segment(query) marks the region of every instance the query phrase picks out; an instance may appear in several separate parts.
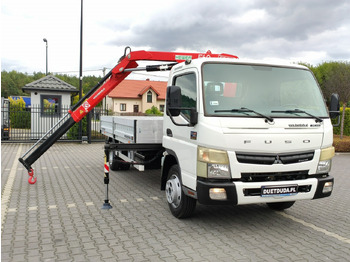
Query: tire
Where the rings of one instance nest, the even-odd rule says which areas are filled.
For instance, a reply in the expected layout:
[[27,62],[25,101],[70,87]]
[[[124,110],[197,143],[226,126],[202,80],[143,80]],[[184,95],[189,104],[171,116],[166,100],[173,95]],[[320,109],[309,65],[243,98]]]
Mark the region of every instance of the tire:
[[295,202],[296,201],[292,201],[288,202],[279,202],[271,203],[267,203],[267,206],[271,209],[281,211],[285,209],[287,209],[291,207]]
[[196,205],[196,200],[184,194],[182,187],[181,179],[180,174],[180,170],[178,165],[173,165],[169,170],[165,188],[166,196],[171,213],[177,218],[184,218],[188,217],[192,215],[195,209]]
[[113,151],[110,151],[108,155],[108,160],[110,169],[113,171],[117,171],[119,167],[119,162],[115,161],[115,156]]
[[120,162],[123,160],[120,158],[115,156],[113,152],[110,152],[109,157],[109,164],[110,168],[112,171],[123,170],[129,170],[130,168],[130,164]]

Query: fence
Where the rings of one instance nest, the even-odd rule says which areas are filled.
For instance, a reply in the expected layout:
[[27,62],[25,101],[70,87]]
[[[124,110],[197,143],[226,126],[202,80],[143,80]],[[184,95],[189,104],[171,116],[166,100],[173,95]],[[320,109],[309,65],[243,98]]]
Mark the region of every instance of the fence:
[[[2,141],[24,142],[35,141],[40,138],[64,116],[68,113],[69,107],[51,108],[43,108],[39,106],[33,105],[29,108],[21,107],[23,106],[2,105],[1,112],[2,134]],[[65,141],[80,141],[84,140],[93,141],[102,141],[106,138],[100,132],[100,115],[108,115],[108,111],[101,108],[95,108],[81,121],[82,125],[81,133],[79,130],[79,125],[78,123],[68,130],[68,132],[61,137],[60,140]]]

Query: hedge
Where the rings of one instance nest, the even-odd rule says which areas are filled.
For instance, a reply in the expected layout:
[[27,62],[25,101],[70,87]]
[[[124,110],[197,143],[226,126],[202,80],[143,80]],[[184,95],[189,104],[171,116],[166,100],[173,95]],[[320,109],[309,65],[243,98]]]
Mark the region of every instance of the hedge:
[[[344,133],[342,133],[346,136],[350,136],[350,108],[346,108],[345,113],[344,129]],[[340,124],[338,127],[334,127],[333,130],[335,135],[340,135]],[[340,122],[342,118],[342,116],[343,108],[340,108]],[[332,120],[333,124],[337,122],[338,118]]]
[[[67,133],[67,135],[68,139],[72,140],[79,139],[79,123],[75,123],[69,130]],[[87,134],[87,121],[86,116],[81,120],[82,124],[82,136],[86,136]]]
[[17,128],[30,129],[31,125],[31,115],[30,111],[27,111],[25,107],[25,103],[23,99],[17,100],[10,99],[10,105],[9,110],[10,114],[9,114],[11,126],[11,128]]

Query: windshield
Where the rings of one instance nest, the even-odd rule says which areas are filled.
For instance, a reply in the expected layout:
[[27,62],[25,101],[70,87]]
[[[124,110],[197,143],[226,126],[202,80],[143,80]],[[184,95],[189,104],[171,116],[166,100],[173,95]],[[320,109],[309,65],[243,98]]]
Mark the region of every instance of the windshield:
[[205,115],[210,116],[241,116],[261,117],[262,115],[266,117],[301,117],[305,118],[320,117],[328,117],[328,113],[326,109],[322,94],[313,76],[310,71],[302,69],[283,67],[277,67],[257,65],[207,63],[203,65],[203,83],[204,105]]

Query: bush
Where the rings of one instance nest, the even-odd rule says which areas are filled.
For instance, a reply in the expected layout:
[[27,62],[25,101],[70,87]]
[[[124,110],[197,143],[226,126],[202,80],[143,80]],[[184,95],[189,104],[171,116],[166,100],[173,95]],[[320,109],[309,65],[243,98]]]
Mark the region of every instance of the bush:
[[[346,136],[350,136],[350,108],[346,108],[345,115],[344,127],[344,131],[343,135]],[[340,124],[338,127],[334,127],[333,130],[335,135],[340,135]],[[340,122],[342,118],[342,116],[343,108],[340,108]],[[334,124],[336,123],[338,118],[334,119],[332,121],[333,125]]]
[[[67,133],[67,138],[71,140],[75,140],[80,138],[79,135],[79,123],[75,123],[69,130]],[[82,136],[86,136],[87,134],[87,120],[86,116],[81,120],[82,124]]]
[[153,115],[162,116],[163,114],[157,107],[153,106],[152,107],[151,109],[148,109],[145,111],[146,115]]
[[11,128],[19,128],[30,129],[31,127],[31,115],[30,111],[26,111],[24,99],[20,99],[16,100],[10,99],[10,124]]
[[343,140],[342,138],[341,140],[339,135],[334,135],[333,142],[333,146],[335,147],[335,151],[338,152],[350,152],[350,136],[343,136]]

